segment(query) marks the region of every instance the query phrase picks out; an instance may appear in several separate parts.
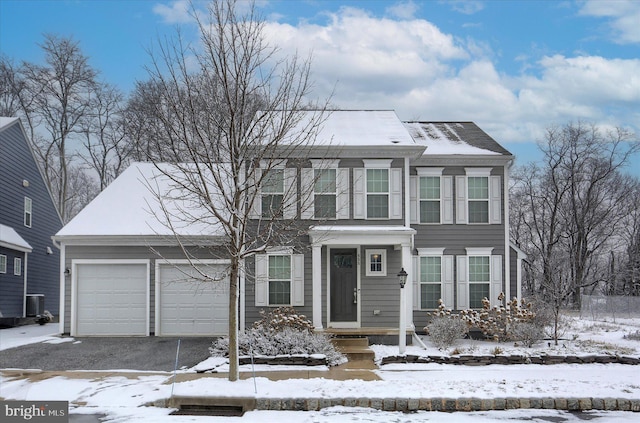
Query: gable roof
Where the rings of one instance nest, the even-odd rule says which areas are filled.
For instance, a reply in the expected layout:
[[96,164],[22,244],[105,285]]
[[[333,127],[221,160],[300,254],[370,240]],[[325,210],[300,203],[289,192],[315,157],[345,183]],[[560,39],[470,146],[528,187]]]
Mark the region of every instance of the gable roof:
[[502,155],[511,156],[510,152],[504,148],[485,132],[472,122],[405,122],[405,126],[415,141],[419,144],[428,146],[423,155]]
[[27,252],[31,252],[32,248],[30,244],[21,237],[12,227],[0,224],[0,247],[11,249],[16,251]]
[[[176,232],[185,237],[219,237],[224,235],[220,227],[212,217],[206,215],[206,211],[201,207],[186,201],[174,182],[153,164],[136,162],[132,164],[53,237],[58,240],[77,237],[130,237],[143,243],[148,239],[160,237],[170,238],[175,234],[166,222],[170,221]],[[199,215],[200,219],[180,219],[185,214]],[[160,167],[169,167],[169,164],[159,164]]]

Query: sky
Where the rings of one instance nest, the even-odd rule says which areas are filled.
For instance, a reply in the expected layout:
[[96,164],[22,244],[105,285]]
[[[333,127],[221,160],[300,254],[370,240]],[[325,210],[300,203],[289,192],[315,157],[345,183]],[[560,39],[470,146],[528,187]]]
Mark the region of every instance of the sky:
[[[540,157],[534,142],[543,140],[546,127],[581,122],[597,124],[604,131],[620,126],[640,135],[640,0],[571,0],[561,1],[457,0],[437,1],[257,0],[257,5],[266,21],[265,36],[284,55],[313,56],[312,76],[316,98],[326,98],[333,92],[331,104],[342,109],[394,109],[402,120],[451,121],[473,121],[515,155],[519,165]],[[39,46],[45,32],[74,38],[104,80],[129,93],[137,81],[147,80],[146,66],[159,39],[175,36],[178,27],[191,42],[197,38],[186,0],[0,0],[0,51],[15,61],[42,62],[43,55]],[[634,173],[640,175],[640,158],[636,156]],[[196,0],[195,6],[202,9],[207,2]]]

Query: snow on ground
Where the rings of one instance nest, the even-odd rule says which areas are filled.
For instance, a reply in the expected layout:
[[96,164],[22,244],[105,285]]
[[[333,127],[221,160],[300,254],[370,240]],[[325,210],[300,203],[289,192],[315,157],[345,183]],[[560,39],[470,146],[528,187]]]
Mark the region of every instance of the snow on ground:
[[[4,350],[20,346],[47,341],[59,342],[61,338],[57,337],[60,333],[58,324],[48,324],[46,325],[37,325],[21,326],[0,330],[0,350]],[[73,340],[72,338],[64,338],[66,339]]]
[[[426,397],[599,397],[640,398],[640,370],[634,366],[615,364],[511,365],[495,365],[480,367],[427,364],[388,364],[375,371],[382,380],[368,382],[353,380],[340,381],[323,378],[272,381],[261,377],[234,382],[207,376],[172,384],[172,375],[167,373],[115,375],[111,372],[102,372],[103,377],[96,377],[96,373],[75,372],[67,377],[57,376],[42,380],[34,374],[31,378],[12,377],[7,373],[0,376],[0,398],[20,400],[65,400],[71,402],[71,414],[97,414],[106,416],[106,421],[143,422],[230,421],[229,417],[168,416],[172,410],[142,405],[158,400],[169,398],[172,392],[176,395],[213,396],[236,396],[286,398],[290,396],[316,398],[366,397],[370,398],[401,397],[411,398]],[[445,422],[556,421],[577,422],[586,418],[595,422],[636,422],[640,417],[638,413],[593,411],[580,416],[553,410],[517,410],[469,413],[392,413],[360,408],[334,407],[315,412],[253,411],[236,420],[246,422],[278,421],[282,423],[295,422],[407,422],[424,421]],[[490,354],[497,346],[506,353],[523,354],[559,354],[614,353],[637,356],[640,348],[640,341],[623,339],[623,335],[637,332],[640,327],[640,319],[617,319],[613,321],[594,321],[572,318],[558,347],[548,345],[546,341],[530,349],[510,344],[464,340],[455,347],[459,350],[440,351],[430,345],[426,336],[427,350],[410,345],[405,353],[419,355],[461,353]],[[26,344],[29,337],[35,342],[55,341],[55,325],[41,327],[18,328],[0,331],[0,347]],[[397,346],[372,346],[378,358],[397,354]],[[211,359],[200,366],[216,365],[219,371],[225,371],[226,365],[222,359]],[[241,366],[243,372],[252,372],[251,366]],[[262,365],[256,371],[270,368]],[[192,368],[181,373],[194,373]]]

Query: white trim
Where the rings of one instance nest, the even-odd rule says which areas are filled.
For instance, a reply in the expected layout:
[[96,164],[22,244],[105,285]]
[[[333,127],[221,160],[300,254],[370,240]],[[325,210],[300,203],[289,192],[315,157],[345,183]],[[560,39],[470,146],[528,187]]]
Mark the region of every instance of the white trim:
[[4,263],[4,268],[0,268],[0,274],[5,274],[7,273],[8,263],[8,256],[3,254],[0,254],[0,261],[3,261]]
[[14,257],[14,262],[13,275],[16,276],[22,276],[22,258],[18,257]]
[[[326,314],[327,328],[360,328],[361,324],[361,250],[360,245],[354,244],[347,244],[345,245],[327,245],[326,269],[327,279]],[[356,253],[356,268],[357,276],[356,280],[358,300],[357,302],[356,321],[352,322],[333,322],[330,320],[331,308],[331,276],[331,249],[354,249]]]
[[[59,332],[62,334],[66,333],[65,330],[65,318],[66,286],[65,274],[66,264],[66,246],[63,242],[60,245],[59,280]],[[73,302],[71,302],[71,309],[73,309]]]
[[291,255],[295,252],[294,251],[293,247],[289,246],[274,246],[270,247],[267,247],[265,253],[263,254],[272,255]]
[[338,225],[334,226],[315,226],[310,228],[309,233],[310,239],[312,244],[339,246],[343,245],[347,246],[360,245],[407,245],[412,246],[413,237],[416,233],[415,229],[404,227],[406,226],[392,226],[344,225],[345,226]]
[[469,256],[491,256],[494,248],[492,247],[484,247],[480,248],[476,247],[467,247],[465,249],[467,253],[466,255]]
[[418,256],[443,256],[445,248],[417,248]]
[[77,336],[77,288],[78,290],[77,282],[77,265],[94,264],[142,264],[146,265],[146,315],[145,336],[149,336],[150,312],[150,264],[151,260],[147,259],[73,259],[71,262],[71,319],[70,336]]
[[416,167],[416,171],[418,176],[442,176],[444,168],[440,167]]
[[339,166],[340,159],[328,160],[330,159],[310,159],[309,162],[311,163],[311,167],[314,169],[325,169],[338,168]]
[[[387,253],[386,249],[366,249],[365,252],[366,268],[365,270],[366,276],[374,277],[381,276],[387,276]],[[370,260],[372,255],[380,255],[381,261],[381,271],[375,271],[371,270],[371,262]]]
[[322,245],[313,244],[312,247],[312,321],[314,326],[317,330],[322,329],[322,264],[321,260],[322,250]]
[[23,283],[24,288],[23,303],[23,317],[26,317],[26,310],[27,306],[26,302],[28,279],[28,254],[26,251],[24,254],[24,258]]
[[391,168],[391,164],[393,160],[394,159],[363,159],[364,167],[365,168],[383,169],[387,169]]
[[470,168],[466,167],[465,172],[467,177],[471,176],[474,177],[487,177],[491,175],[492,168]]
[[273,159],[271,160],[260,160],[260,168],[268,170],[273,169],[282,169],[286,168],[287,163],[287,159]]

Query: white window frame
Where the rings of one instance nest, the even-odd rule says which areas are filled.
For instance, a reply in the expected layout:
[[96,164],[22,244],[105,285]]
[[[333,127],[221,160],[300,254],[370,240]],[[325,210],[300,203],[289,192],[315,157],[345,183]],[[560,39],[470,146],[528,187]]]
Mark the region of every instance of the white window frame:
[[7,270],[7,256],[2,254],[0,254],[0,273],[2,274],[6,274]]
[[[486,285],[488,289],[487,299],[491,300],[491,280],[492,270],[491,255],[481,254],[473,254],[467,256],[468,263],[467,268],[467,275],[469,283],[468,290],[469,308],[476,309],[483,309],[482,300],[480,300],[480,304],[474,307],[471,304],[471,287],[475,285]],[[488,264],[487,281],[471,281],[471,259],[486,259]]]
[[[419,310],[436,310],[438,306],[437,302],[434,307],[425,307],[422,301],[422,286],[432,286],[436,285],[440,287],[440,292],[439,299],[443,299],[444,294],[443,279],[442,275],[443,271],[443,264],[442,255],[434,255],[431,254],[427,255],[418,255],[418,272],[417,276],[418,280],[418,294]],[[423,259],[438,259],[440,267],[439,281],[422,281],[422,273]],[[444,306],[447,306],[446,302]],[[450,307],[452,305],[447,305]]]
[[[456,224],[462,224],[481,225],[498,224],[502,224],[502,187],[501,176],[497,175],[493,176],[491,174],[492,168],[465,168],[465,175],[459,175],[455,177],[456,181]],[[468,194],[469,186],[468,181],[470,177],[482,177],[487,179],[488,195],[486,199],[470,199]],[[488,222],[469,222],[469,202],[486,201],[488,210]]]
[[[444,168],[416,168],[418,180],[417,205],[417,214],[418,222],[425,225],[434,224],[441,224],[443,221],[443,216],[444,212],[443,207],[444,204],[443,199],[443,180],[442,175]],[[421,211],[422,201],[437,201],[439,206],[439,220],[436,222],[424,222],[420,219],[422,215]],[[437,199],[423,199],[421,196],[423,178],[438,178],[439,196]]]
[[[261,307],[304,306],[304,254],[293,254],[293,249],[289,247],[278,247],[276,248],[269,248],[266,254],[259,254],[255,256],[256,262],[255,276],[256,278],[255,305]],[[289,280],[290,298],[288,304],[271,304],[269,296],[269,291],[271,279],[269,277],[269,258],[278,256],[288,256],[290,259],[290,275]],[[274,279],[274,281],[281,281],[285,279]]]
[[[390,217],[390,203],[391,181],[390,170],[389,168],[375,167],[365,167],[365,208],[366,218],[370,220],[388,220]],[[369,176],[369,171],[385,171],[387,176],[387,192],[380,191],[370,192],[368,188]],[[387,209],[386,216],[379,216],[373,217],[369,216],[369,205],[368,200],[370,196],[386,196],[387,200]]]
[[[260,201],[261,203],[261,218],[268,219],[273,219],[282,218],[284,214],[285,196],[286,186],[286,182],[285,167],[274,167],[263,172],[267,173],[263,175]],[[263,201],[266,196],[274,196],[276,195],[282,195],[282,200],[279,209],[275,210],[276,214],[269,215],[265,215],[264,205]],[[270,178],[269,173],[273,173],[277,172],[281,173],[282,177],[282,186],[280,190],[276,191],[265,192],[265,188],[268,184],[267,183],[268,179]]]
[[21,276],[22,274],[22,259],[17,257],[15,258],[14,259],[14,275],[17,276]]
[[[366,255],[366,276],[370,277],[383,276],[387,276],[387,253],[386,249],[368,249],[365,251]],[[381,270],[372,270],[371,267],[373,263],[371,258],[374,256],[379,256],[380,258]]]
[[30,228],[32,227],[33,215],[32,211],[33,203],[31,198],[25,196],[24,199],[24,226]]

